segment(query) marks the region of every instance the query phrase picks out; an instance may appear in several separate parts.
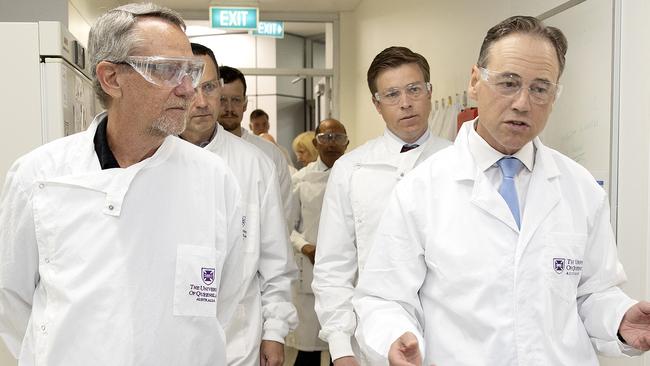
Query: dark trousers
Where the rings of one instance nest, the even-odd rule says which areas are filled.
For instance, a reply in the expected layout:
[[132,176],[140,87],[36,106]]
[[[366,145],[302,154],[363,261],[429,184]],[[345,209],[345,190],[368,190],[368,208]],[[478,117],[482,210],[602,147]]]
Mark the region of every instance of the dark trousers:
[[[315,351],[311,352],[303,351],[298,351],[298,354],[294,366],[320,366],[321,351]],[[333,364],[330,358],[330,365],[334,365]]]

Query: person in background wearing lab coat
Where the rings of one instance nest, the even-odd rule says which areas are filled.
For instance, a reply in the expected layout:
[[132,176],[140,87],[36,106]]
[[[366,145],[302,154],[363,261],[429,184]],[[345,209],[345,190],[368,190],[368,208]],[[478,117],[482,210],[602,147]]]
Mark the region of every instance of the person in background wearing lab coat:
[[241,295],[241,213],[238,207],[240,193],[236,179],[220,158],[172,136],[181,133],[203,69],[203,62],[192,55],[183,20],[171,10],[151,4],[129,4],[106,12],[91,27],[88,47],[96,95],[107,111],[99,114],[86,131],[51,142],[18,159],[8,173],[0,203],[0,335],[21,365],[224,365],[226,348],[222,325],[229,321]]
[[374,366],[386,363],[385,358],[370,354],[361,354],[354,336],[357,322],[351,302],[358,274],[363,271],[367,253],[373,243],[374,234],[388,196],[398,181],[415,166],[437,151],[449,145],[449,141],[432,136],[428,128],[427,122],[431,109],[431,85],[429,81],[429,65],[424,57],[404,47],[389,47],[378,54],[369,67],[367,78],[373,104],[386,123],[386,129],[383,135],[368,142],[339,159],[333,167],[324,198],[318,237],[318,247],[312,287],[316,298],[315,309],[322,327],[320,338],[328,342],[331,355],[336,366],[365,364]]
[[472,67],[468,93],[478,103],[479,117],[463,125],[453,146],[434,155],[397,185],[385,211],[354,300],[365,342],[375,351],[388,357],[393,365],[598,365],[597,352],[607,355],[636,355],[650,348],[650,303],[631,300],[618,287],[625,279],[610,224],[607,195],[587,170],[562,154],[543,145],[539,139],[560,89],[559,81],[565,62],[567,42],[561,31],[529,16],[513,16],[491,28],[484,39],[476,65]]
[[331,167],[344,153],[349,143],[345,128],[342,123],[334,119],[328,119],[320,122],[316,130],[316,134],[311,142],[317,151],[319,155],[316,161],[310,163],[292,177],[294,204],[299,206],[299,218],[291,235],[291,239],[294,249],[295,257],[300,273],[300,279],[293,284],[293,298],[297,308],[300,321],[298,328],[287,337],[287,345],[298,350],[295,362],[286,364],[297,366],[330,365],[330,359],[327,344],[318,338],[320,327],[314,308],[314,295],[311,289],[313,265],[315,257],[318,228],[323,198]]
[[192,52],[204,61],[205,69],[200,83],[196,90],[197,94],[191,106],[187,127],[180,137],[213,152],[224,159],[237,178],[242,192],[243,214],[242,222],[244,234],[243,261],[240,265],[244,270],[244,296],[233,318],[226,328],[228,366],[256,366],[282,366],[284,354],[283,347],[285,335],[296,327],[298,320],[297,313],[291,301],[291,281],[297,277],[296,267],[291,257],[278,182],[274,164],[261,150],[224,130],[216,121],[219,113],[221,84],[216,59],[212,50],[200,44],[192,43]]
[[276,145],[261,138],[253,134],[242,128],[241,122],[248,103],[246,95],[246,81],[244,76],[238,69],[227,66],[219,66],[219,74],[224,81],[220,101],[221,105],[218,123],[227,131],[237,136],[254,145],[264,152],[275,164],[279,180],[281,194],[285,211],[285,217],[288,223],[294,222],[292,209],[291,194],[291,177],[287,163],[281,151]]

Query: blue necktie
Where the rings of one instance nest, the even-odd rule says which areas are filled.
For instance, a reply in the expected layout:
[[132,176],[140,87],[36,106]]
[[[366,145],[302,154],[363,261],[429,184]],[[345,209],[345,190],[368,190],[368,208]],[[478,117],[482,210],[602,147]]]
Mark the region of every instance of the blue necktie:
[[522,169],[523,165],[516,157],[507,156],[500,159],[497,163],[501,170],[503,176],[501,184],[498,191],[505,201],[510,209],[517,224],[518,228],[520,228],[520,214],[518,198],[514,178],[521,169]]

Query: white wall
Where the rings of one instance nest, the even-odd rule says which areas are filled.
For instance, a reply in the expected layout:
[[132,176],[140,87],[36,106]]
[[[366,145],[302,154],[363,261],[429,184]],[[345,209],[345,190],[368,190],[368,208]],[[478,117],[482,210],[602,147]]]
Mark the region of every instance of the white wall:
[[394,45],[405,46],[427,58],[430,65],[434,99],[463,92],[466,88],[471,67],[475,63],[482,39],[486,30],[509,14],[510,4],[504,1],[489,1],[461,0],[430,1],[407,0],[396,2],[388,0],[363,0],[355,11],[342,13],[340,22],[341,38],[340,61],[340,92],[341,120],[348,128],[352,148],[382,133],[385,124],[374,108],[366,80],[367,69],[375,55],[385,48]]

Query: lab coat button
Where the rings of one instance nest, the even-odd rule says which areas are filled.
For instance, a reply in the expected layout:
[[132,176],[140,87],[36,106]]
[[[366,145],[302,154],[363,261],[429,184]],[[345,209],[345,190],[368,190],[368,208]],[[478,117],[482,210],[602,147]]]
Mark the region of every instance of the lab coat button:
[[46,330],[46,326],[45,325],[41,325],[41,329],[44,333]]
[[113,205],[109,205],[108,208],[108,209],[112,211],[114,208],[114,206]]
[[49,264],[50,263],[50,259],[49,258],[45,258],[44,261],[44,262]]
[[404,172],[400,173],[400,177],[404,177],[404,173],[402,173]]
[[41,189],[42,189],[46,186],[42,183],[41,183],[37,186]]

